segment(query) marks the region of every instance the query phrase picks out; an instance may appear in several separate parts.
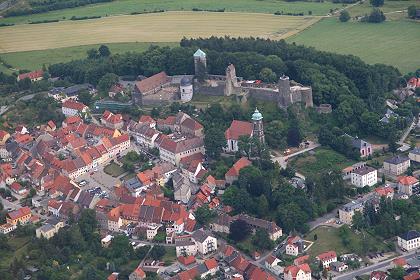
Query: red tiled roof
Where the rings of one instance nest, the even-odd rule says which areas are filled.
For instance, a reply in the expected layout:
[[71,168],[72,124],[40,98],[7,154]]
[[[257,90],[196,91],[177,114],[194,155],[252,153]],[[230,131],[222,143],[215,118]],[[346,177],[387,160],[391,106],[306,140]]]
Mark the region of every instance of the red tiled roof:
[[37,71],[28,72],[30,73],[25,73],[18,75],[18,79],[21,80],[26,79],[24,78],[28,78],[32,80],[32,79],[36,79],[42,77],[44,73],[42,70],[35,70]]
[[387,274],[385,272],[381,271],[372,271],[370,275],[370,279],[374,279],[372,278],[383,280],[387,279]]
[[156,121],[150,116],[146,115],[142,115],[139,119],[139,123],[153,123]]
[[80,102],[79,102],[69,99],[70,100],[66,100],[62,105],[62,107],[64,107],[72,109],[79,111],[83,111],[83,110],[88,107],[84,104]]
[[420,78],[413,77],[408,81],[408,85],[409,84],[412,86],[418,88],[416,87],[420,87]]
[[322,261],[325,261],[330,260],[337,257],[337,255],[335,251],[329,251],[322,253],[317,256],[318,259]]
[[407,265],[407,262],[405,258],[401,257],[399,258],[397,258],[392,261],[394,265],[395,264],[396,266],[400,266],[403,267]]
[[247,159],[248,158],[243,157],[237,161],[229,170],[226,174],[226,176],[232,176],[236,177],[239,176],[239,173],[241,169],[248,166],[252,164],[252,162]]
[[418,181],[415,177],[411,176],[402,176],[398,177],[398,182],[403,185],[412,185],[416,183],[418,183]]
[[169,79],[165,72],[161,72],[152,76],[141,81],[136,82],[136,87],[139,92],[144,93],[154,89],[160,86],[169,82]]
[[[420,276],[419,272],[413,272],[403,277],[403,280],[419,280],[420,278]],[[420,84],[419,85],[420,87]]]
[[132,272],[135,273],[138,277],[145,278],[146,276],[146,275],[144,271],[139,267],[138,267]]
[[382,196],[386,196],[391,193],[393,194],[394,193],[394,189],[393,188],[389,186],[384,186],[386,187],[379,187],[375,189],[375,191],[378,195]]
[[4,139],[5,135],[6,136],[10,134],[6,131],[2,130],[0,130],[0,139]]
[[184,257],[185,256],[180,256],[178,259],[180,263],[182,263],[184,265],[189,265],[195,262],[196,261],[194,256],[190,256]]
[[243,121],[233,120],[230,126],[225,132],[225,137],[228,141],[230,139],[237,140],[238,140],[240,136],[251,136],[253,127],[252,123]]
[[217,263],[216,259],[212,258],[210,259],[209,259],[204,262],[208,270],[210,270],[216,268],[218,265],[218,261]]
[[17,210],[13,211],[12,211],[7,214],[8,215],[10,219],[15,220],[27,215],[31,214],[31,211],[29,207],[23,207]]
[[284,269],[284,274],[291,274],[293,278],[296,278],[297,273],[301,270],[302,270],[306,273],[310,273],[311,271],[311,270],[308,264],[305,263],[300,265],[294,266],[296,265],[289,266]]
[[303,255],[305,256],[301,256],[295,259],[294,261],[294,265],[300,265],[307,262],[309,259],[309,255]]

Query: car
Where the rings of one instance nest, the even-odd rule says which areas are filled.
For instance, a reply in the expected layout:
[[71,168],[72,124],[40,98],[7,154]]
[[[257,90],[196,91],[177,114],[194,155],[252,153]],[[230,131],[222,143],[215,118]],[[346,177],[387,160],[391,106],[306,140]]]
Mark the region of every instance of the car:
[[7,207],[7,211],[10,212],[13,210],[13,209],[9,207],[8,209]]
[[94,175],[94,172],[91,172],[90,175]]

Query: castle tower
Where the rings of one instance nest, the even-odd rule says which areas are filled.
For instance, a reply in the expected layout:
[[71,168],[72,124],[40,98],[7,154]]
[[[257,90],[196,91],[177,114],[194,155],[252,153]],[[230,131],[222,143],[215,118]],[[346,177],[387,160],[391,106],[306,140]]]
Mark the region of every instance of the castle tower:
[[279,95],[278,102],[278,106],[281,107],[288,107],[293,102],[292,99],[290,88],[290,80],[288,76],[283,75],[283,76],[279,78],[278,85]]
[[235,89],[239,88],[239,85],[237,77],[235,68],[233,64],[230,64],[226,69],[225,74],[226,72],[226,84],[224,94],[225,96],[229,96],[235,93]]
[[180,93],[181,101],[184,102],[190,102],[193,96],[193,85],[191,80],[186,76],[184,76],[180,81]]
[[[199,49],[193,54],[194,60],[195,74],[196,76],[205,75],[207,72],[206,53],[205,53],[200,49]],[[201,69],[200,68],[202,67],[204,71],[204,73],[200,73]]]
[[263,127],[263,123],[262,121],[263,117],[261,113],[259,112],[257,108],[256,108],[252,116],[253,128],[253,137],[257,138],[261,144],[265,144],[265,140]]

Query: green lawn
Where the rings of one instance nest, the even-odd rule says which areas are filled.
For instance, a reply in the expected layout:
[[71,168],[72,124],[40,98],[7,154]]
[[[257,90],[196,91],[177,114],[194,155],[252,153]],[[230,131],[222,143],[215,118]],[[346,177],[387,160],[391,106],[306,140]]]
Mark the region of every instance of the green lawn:
[[323,147],[321,147],[314,150],[314,155],[310,152],[299,156],[290,160],[291,166],[304,175],[316,174],[329,169],[336,168],[343,169],[346,167],[355,163],[355,161],[348,159],[342,154],[338,153],[331,149]]
[[13,254],[12,255],[11,251],[0,250],[0,274],[1,272],[2,271],[8,271],[11,263],[14,259],[15,258],[22,258],[25,252],[26,247],[28,246],[29,240],[31,238],[25,237],[13,237],[15,238],[10,238],[8,241],[9,247],[10,245],[13,250]]
[[[98,48],[101,44],[96,44],[94,45],[89,45],[42,50],[21,52],[8,53],[0,54],[0,57],[6,62],[15,68],[33,70],[41,68],[44,64],[47,65],[84,58],[87,56],[86,51],[92,48]],[[106,44],[110,49],[112,53],[122,53],[130,51],[138,52],[142,52],[148,49],[151,45],[168,46],[177,46],[179,43],[151,43],[133,42],[131,43],[112,43]],[[0,64],[0,71],[6,71],[11,72],[4,65]]]
[[382,63],[397,66],[402,73],[417,70],[420,66],[420,57],[413,54],[418,54],[420,43],[420,22],[406,21],[389,21],[379,24],[375,24],[355,22],[341,23],[335,18],[328,18],[322,20],[300,33],[287,39],[287,41],[314,47],[317,49],[344,54],[352,54],[358,56],[369,64]]
[[117,177],[121,175],[125,172],[125,170],[117,164],[113,162],[106,166],[105,165],[104,171],[105,173],[114,177]]
[[[396,13],[396,11],[402,11],[407,9],[411,5],[415,5],[419,6],[419,0],[406,0],[396,1],[392,0],[390,1],[384,1],[384,5],[380,8],[383,12],[387,14],[387,18],[394,19],[399,18],[406,17],[406,13]],[[370,5],[370,1],[365,0],[362,4],[357,5],[350,7],[348,11],[352,17],[358,16],[362,16],[369,13],[373,7]],[[390,12],[394,12],[388,15]]]
[[177,258],[176,257],[176,252],[175,247],[165,247],[166,251],[164,256],[162,257],[162,261],[166,264],[171,264],[175,262]]
[[[356,234],[351,230],[349,238],[350,242],[348,246],[344,246],[339,235],[339,229],[331,227],[323,227],[325,226],[317,228],[306,235],[305,240],[315,242],[308,251],[310,255],[314,257],[321,253],[327,251],[332,250],[336,251],[338,255],[349,253],[356,253],[361,255],[364,246],[362,240],[363,233]],[[365,236],[370,247],[376,248],[376,251],[389,251],[385,244],[369,235],[370,234],[365,233]],[[314,240],[314,235],[317,235],[317,240]]]
[[277,11],[282,11],[285,13],[298,13],[303,12],[306,16],[310,10],[313,15],[326,15],[332,9],[341,8],[342,4],[334,4],[330,1],[326,1],[321,3],[313,2],[302,2],[304,1],[289,2],[278,0],[233,0],[225,1],[203,0],[117,0],[111,2],[91,5],[80,7],[53,11],[46,13],[0,19],[0,23],[27,23],[33,21],[60,19],[60,20],[69,19],[73,16],[83,17],[84,16],[106,16],[128,14],[136,12],[162,10],[171,11],[190,11],[194,8],[205,9],[210,10],[225,9],[225,11],[238,12],[244,12],[267,13],[272,14]]

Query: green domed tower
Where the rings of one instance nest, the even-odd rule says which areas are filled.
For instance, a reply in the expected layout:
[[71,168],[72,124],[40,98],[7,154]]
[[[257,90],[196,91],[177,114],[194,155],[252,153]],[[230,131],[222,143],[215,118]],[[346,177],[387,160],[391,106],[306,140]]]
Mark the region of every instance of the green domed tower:
[[259,112],[257,108],[256,108],[252,116],[253,128],[253,137],[254,137],[259,140],[259,141],[261,144],[265,144],[265,139],[264,135],[263,122],[262,123],[263,118],[262,114]]

